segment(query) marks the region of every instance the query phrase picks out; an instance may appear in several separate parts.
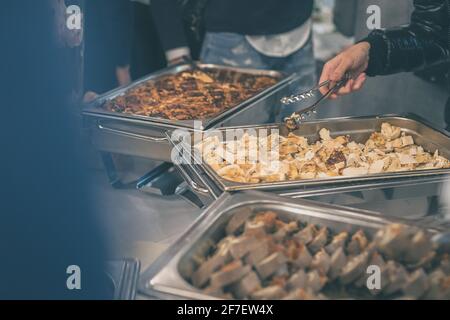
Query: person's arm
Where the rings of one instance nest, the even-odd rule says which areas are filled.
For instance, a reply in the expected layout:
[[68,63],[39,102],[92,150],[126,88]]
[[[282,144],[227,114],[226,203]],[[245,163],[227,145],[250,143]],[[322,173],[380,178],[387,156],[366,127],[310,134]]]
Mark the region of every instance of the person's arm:
[[414,0],[414,11],[412,15],[410,25],[402,27],[391,29],[385,31],[375,30],[364,40],[370,43],[371,47],[369,58],[369,64],[366,72],[369,76],[384,75],[407,71],[413,71],[424,68],[449,59],[449,18],[450,10],[447,6],[448,1],[444,0]]
[[[449,48],[447,31],[449,27],[449,14],[446,0],[414,0],[414,12],[413,12],[410,25],[387,30],[375,30],[366,38],[357,44],[349,48],[328,62],[324,67],[320,81],[328,80],[337,81],[341,79],[345,73],[350,73],[353,78],[337,93],[346,94],[361,88],[366,78],[366,74],[370,76],[393,74],[404,71],[414,71],[449,59]],[[321,88],[322,93],[326,92],[328,88]],[[332,98],[337,97],[333,94]]]
[[184,28],[182,22],[182,17],[179,6],[175,0],[151,0],[151,9],[154,21],[160,37],[163,48],[165,52],[168,64],[172,64],[179,60],[185,56],[190,56],[190,52],[186,38]]

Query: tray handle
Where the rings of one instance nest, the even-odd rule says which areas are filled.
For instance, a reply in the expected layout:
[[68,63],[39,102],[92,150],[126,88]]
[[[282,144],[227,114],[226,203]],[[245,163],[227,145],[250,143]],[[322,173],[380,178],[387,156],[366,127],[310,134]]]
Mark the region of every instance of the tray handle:
[[209,195],[210,191],[203,185],[201,185],[192,179],[191,177],[183,166],[184,165],[180,164],[175,166],[183,178],[190,187],[196,192],[203,194]]
[[105,125],[99,122],[98,123],[97,125],[99,130],[101,130],[113,133],[117,135],[121,135],[123,136],[141,139],[150,141],[155,142],[163,142],[168,141],[167,137],[155,137],[143,135],[142,134],[132,133],[118,129],[113,128],[105,126]]

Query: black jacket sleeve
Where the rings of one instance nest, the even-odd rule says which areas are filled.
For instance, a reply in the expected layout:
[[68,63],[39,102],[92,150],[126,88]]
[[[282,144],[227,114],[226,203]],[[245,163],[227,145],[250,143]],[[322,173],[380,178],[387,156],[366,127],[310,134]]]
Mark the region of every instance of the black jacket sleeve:
[[171,49],[188,46],[182,21],[181,7],[176,2],[176,0],[151,0],[151,8],[153,16],[162,44],[164,50],[167,51]]
[[449,31],[450,13],[448,5],[450,1],[446,0],[414,0],[414,11],[409,25],[397,28],[385,30],[374,30],[364,41],[371,43],[370,58],[367,72],[368,76],[385,75],[405,71],[415,71],[444,61],[448,61],[450,57],[449,52]]

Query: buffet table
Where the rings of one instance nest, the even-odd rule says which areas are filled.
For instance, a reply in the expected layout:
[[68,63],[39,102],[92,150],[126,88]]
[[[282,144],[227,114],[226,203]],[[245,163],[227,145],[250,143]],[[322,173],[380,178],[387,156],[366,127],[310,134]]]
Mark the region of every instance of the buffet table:
[[[274,274],[260,271],[267,267],[243,259],[249,252],[231,253],[236,260],[230,264],[230,256],[219,257],[219,261],[206,263],[218,247],[219,234],[223,234],[224,219],[240,215],[238,211],[228,211],[227,206],[249,206],[254,220],[258,207],[265,204],[281,217],[275,229],[264,227],[263,235],[272,237],[274,230],[280,231],[278,249],[292,242],[293,232],[301,233],[306,223],[312,227],[311,237],[322,237],[318,251],[311,249],[310,241],[301,237],[316,259],[333,259],[334,249],[327,255],[319,250],[342,231],[351,237],[361,237],[357,228],[362,228],[373,246],[356,250],[341,249],[348,267],[372,257],[377,250],[394,265],[409,255],[414,263],[406,267],[411,274],[411,289],[416,287],[415,281],[428,277],[422,267],[430,274],[437,265],[447,269],[448,256],[441,252],[431,256],[384,247],[374,238],[378,231],[388,234],[400,224],[405,226],[403,241],[420,230],[421,239],[414,239],[425,248],[431,248],[431,236],[448,231],[450,227],[450,169],[447,160],[450,156],[450,138],[447,132],[432,127],[425,121],[413,115],[400,116],[392,115],[317,120],[309,119],[293,132],[275,121],[280,110],[275,107],[283,96],[291,94],[297,75],[286,76],[282,74],[199,64],[172,67],[102,96],[84,109],[86,127],[103,160],[109,182],[98,172],[101,203],[114,257],[140,259],[142,273],[138,289],[148,297],[166,298],[263,297],[271,290],[274,297],[321,297],[321,286],[315,286],[314,296],[301,291],[286,292],[287,288],[274,288],[268,282]],[[223,160],[219,163],[201,158],[190,143],[210,129],[222,134],[231,127],[252,132],[275,130],[277,139],[284,143],[284,165],[296,165],[284,173],[262,174],[265,170],[244,172],[243,167]],[[114,153],[155,160],[148,172],[133,184],[123,184],[114,165]],[[228,279],[224,275],[231,268],[245,276],[263,292],[242,294],[241,289],[227,287],[243,277]],[[268,259],[280,259],[281,277],[292,277],[294,262],[278,252],[279,257],[264,256]],[[208,269],[212,285],[206,287],[209,277],[198,283],[196,273],[203,263],[215,265]],[[241,236],[255,220],[241,221],[239,227],[228,233],[230,237]],[[206,120],[196,124],[197,104],[205,104]],[[227,142],[213,139],[213,150],[228,149]],[[404,290],[418,298],[425,296],[425,286],[420,285],[422,291]],[[289,218],[293,219],[291,231],[277,229]],[[310,269],[308,277],[316,277],[328,271]],[[341,282],[358,280],[347,276],[342,266]],[[324,236],[313,224],[327,226]],[[222,219],[222,227],[213,223],[214,217]],[[265,84],[255,89],[250,87],[261,80]],[[227,166],[235,172],[229,175],[223,173]],[[183,95],[182,101],[170,91]],[[438,290],[432,294],[443,295],[448,294]],[[353,165],[349,163],[350,156],[354,156]],[[182,131],[182,139],[174,133]],[[309,160],[309,169],[303,169]],[[442,246],[435,242],[436,250]]]

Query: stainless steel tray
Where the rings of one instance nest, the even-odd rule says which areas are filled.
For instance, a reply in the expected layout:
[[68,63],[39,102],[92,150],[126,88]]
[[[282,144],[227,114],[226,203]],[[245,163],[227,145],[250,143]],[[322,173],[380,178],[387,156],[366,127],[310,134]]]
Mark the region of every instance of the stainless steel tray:
[[[273,76],[280,79],[278,83],[257,94],[251,98],[233,107],[210,119],[203,120],[201,126],[194,128],[194,121],[179,121],[118,113],[108,111],[101,108],[104,102],[123,94],[128,90],[147,81],[156,80],[163,76],[189,70],[193,67],[187,63],[167,68],[142,78],[127,86],[116,89],[102,95],[83,109],[85,124],[90,133],[93,144],[101,151],[117,153],[136,156],[158,160],[170,161],[170,145],[165,135],[165,131],[174,129],[201,130],[215,127],[262,123],[267,123],[270,118],[270,109],[285,92],[281,89],[287,86],[295,79],[294,75],[288,76],[276,71],[235,68],[209,64],[198,64],[198,68],[208,68],[228,70],[249,74]],[[271,93],[275,93],[267,103],[260,101]],[[246,118],[250,123],[241,121]],[[261,108],[261,103],[267,106]]]
[[[320,129],[325,128],[329,129],[332,136],[341,135],[349,135],[353,141],[360,142],[367,140],[372,132],[379,131],[382,123],[387,122],[402,128],[413,137],[417,144],[423,146],[426,151],[433,152],[438,148],[442,156],[450,158],[450,138],[449,134],[433,127],[424,120],[414,115],[410,114],[405,116],[391,115],[336,118],[306,122],[293,133],[306,137],[311,141],[317,140]],[[322,187],[333,189],[339,186],[357,184],[361,187],[373,186],[393,181],[401,182],[403,178],[405,182],[412,179],[416,182],[423,178],[450,174],[450,169],[419,170],[403,172],[374,174],[350,177],[339,177],[323,179],[311,179],[254,184],[229,181],[221,177],[208,165],[197,158],[198,164],[185,164],[195,176],[209,177],[203,179],[208,184],[213,185],[223,191],[256,190],[267,190],[279,193],[285,193],[289,190],[293,190]],[[278,129],[281,135],[287,136],[289,130],[281,124],[270,125],[248,126],[235,127],[234,129],[250,129],[254,130],[263,129]],[[224,130],[234,128],[220,128],[213,131],[225,137]],[[179,149],[183,144],[172,142]],[[191,150],[185,144],[184,150]],[[185,158],[192,157],[188,153]]]
[[234,213],[245,207],[256,211],[265,210],[275,210],[282,217],[320,225],[326,226],[337,232],[344,231],[356,231],[361,228],[369,235],[373,235],[377,230],[390,223],[396,222],[405,223],[405,221],[398,219],[387,219],[363,210],[352,209],[304,200],[295,200],[283,198],[275,195],[253,191],[245,191],[234,194],[225,193],[202,214],[175,243],[146,270],[141,277],[138,288],[141,293],[157,298],[166,299],[216,299],[213,297],[205,294],[190,284],[186,279],[187,270],[192,270],[192,255],[203,251],[202,244],[205,240],[219,237],[226,223]]

